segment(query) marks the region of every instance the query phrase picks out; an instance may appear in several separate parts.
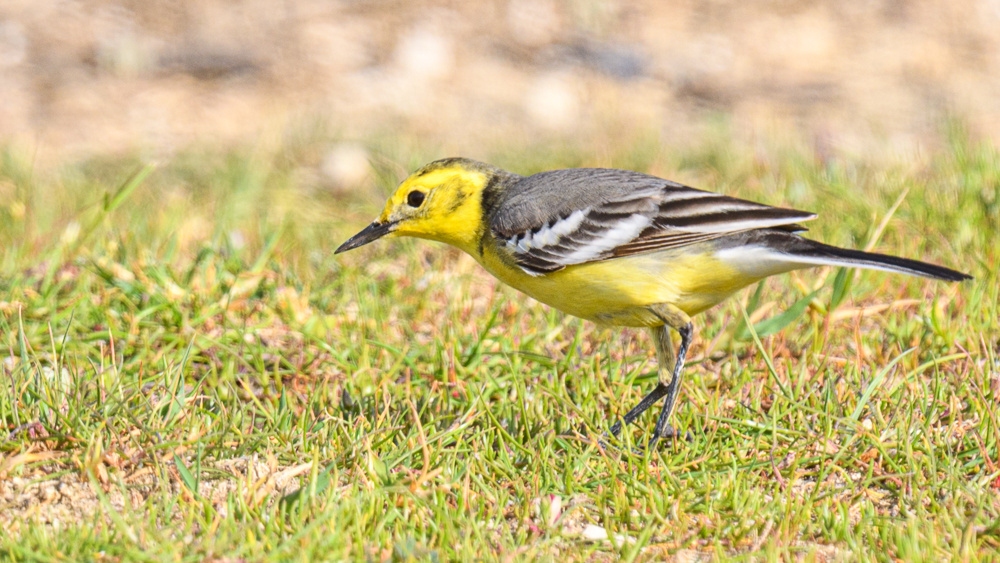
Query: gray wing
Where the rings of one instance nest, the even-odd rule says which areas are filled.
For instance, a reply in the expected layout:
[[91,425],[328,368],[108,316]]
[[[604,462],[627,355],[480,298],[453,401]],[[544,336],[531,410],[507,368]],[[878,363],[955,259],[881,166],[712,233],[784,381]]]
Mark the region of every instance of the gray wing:
[[541,173],[514,181],[506,190],[489,215],[491,232],[528,274],[536,275],[559,270],[567,266],[657,250],[680,247],[748,230],[775,227],[794,232],[805,230],[794,223],[815,218],[812,213],[774,207],[700,190],[637,172],[611,169],[568,169]]

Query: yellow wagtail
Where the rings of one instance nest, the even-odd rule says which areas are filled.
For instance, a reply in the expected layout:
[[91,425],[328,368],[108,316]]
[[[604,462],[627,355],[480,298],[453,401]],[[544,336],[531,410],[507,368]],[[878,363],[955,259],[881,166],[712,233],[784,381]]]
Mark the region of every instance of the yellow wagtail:
[[[950,269],[914,260],[830,246],[798,235],[805,229],[796,223],[816,218],[812,213],[768,206],[697,189],[642,173],[613,169],[569,169],[549,171],[525,177],[470,159],[452,158],[429,163],[401,183],[376,220],[337,249],[338,254],[384,237],[410,236],[446,242],[468,253],[498,279],[542,302],[574,316],[605,324],[650,328],[658,354],[659,380],[655,388],[610,429],[613,436],[666,395],[666,399],[649,444],[676,434],[669,422],[681,380],[685,357],[693,335],[691,317],[715,305],[738,290],[772,275],[812,266],[842,266],[883,270],[949,281],[961,281],[972,277]],[[681,340],[675,356],[668,327],[678,331]]]

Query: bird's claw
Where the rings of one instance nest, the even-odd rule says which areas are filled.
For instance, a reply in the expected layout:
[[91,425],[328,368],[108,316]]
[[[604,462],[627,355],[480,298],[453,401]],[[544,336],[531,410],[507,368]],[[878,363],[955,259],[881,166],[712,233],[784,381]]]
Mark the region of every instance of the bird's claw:
[[[631,454],[639,456],[644,455],[645,451],[652,450],[655,448],[659,440],[663,439],[668,442],[672,442],[681,438],[680,433],[672,426],[668,424],[663,430],[661,434],[650,439],[645,448],[631,448]],[[609,436],[606,431],[602,436],[598,443],[602,450],[615,450],[620,449],[607,443]],[[693,441],[693,436],[690,431],[686,431],[683,435],[684,441],[689,443]],[[613,433],[612,436],[617,437],[617,433]]]

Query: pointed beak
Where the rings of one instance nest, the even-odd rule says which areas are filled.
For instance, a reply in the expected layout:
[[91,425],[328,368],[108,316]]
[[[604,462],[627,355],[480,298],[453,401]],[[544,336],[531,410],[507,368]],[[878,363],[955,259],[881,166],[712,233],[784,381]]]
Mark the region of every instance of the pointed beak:
[[392,231],[396,224],[395,222],[381,223],[375,221],[345,242],[334,252],[337,254],[359,247],[374,241],[386,235]]

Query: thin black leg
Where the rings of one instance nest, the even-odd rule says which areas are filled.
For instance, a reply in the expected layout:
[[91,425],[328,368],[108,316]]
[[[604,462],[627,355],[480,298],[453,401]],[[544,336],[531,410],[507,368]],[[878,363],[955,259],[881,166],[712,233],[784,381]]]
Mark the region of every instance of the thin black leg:
[[[664,408],[659,417],[654,429],[654,434],[647,447],[653,448],[661,437],[670,438],[675,436],[676,432],[668,423],[674,408],[679,391],[687,351],[691,343],[693,335],[693,324],[689,322],[678,329],[681,339],[680,345],[677,351],[675,363],[671,380],[664,393],[666,397]],[[662,387],[662,382],[657,388]]]
[[610,431],[612,436],[617,436],[624,426],[631,423],[650,407],[659,401],[665,395],[669,394],[669,387],[659,382],[656,387],[633,408],[625,415],[623,419],[616,422],[612,427]]

